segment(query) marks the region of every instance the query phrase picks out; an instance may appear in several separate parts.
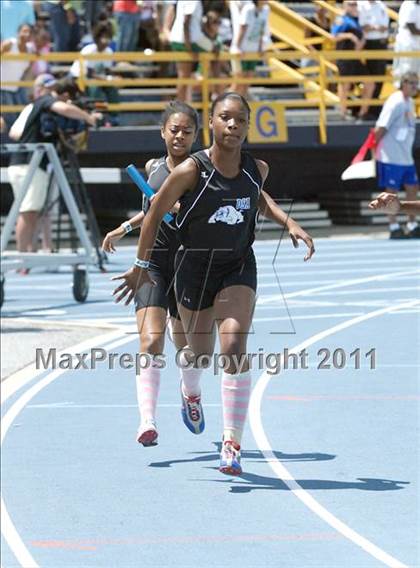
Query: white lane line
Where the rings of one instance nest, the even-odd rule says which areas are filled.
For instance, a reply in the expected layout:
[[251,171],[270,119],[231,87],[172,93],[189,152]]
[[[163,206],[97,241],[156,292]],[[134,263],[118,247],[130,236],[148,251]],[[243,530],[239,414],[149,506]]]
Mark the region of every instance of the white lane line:
[[[382,252],[389,253],[389,250],[378,251],[366,250],[364,247],[363,250],[352,250],[348,251],[330,252],[322,248],[317,248],[317,255],[323,258],[343,258],[344,254],[346,258],[354,256],[358,258],[365,257],[371,257],[373,252],[378,253]],[[286,253],[279,250],[276,257],[277,261],[281,262],[283,258],[294,259],[300,255],[298,251],[294,250]],[[398,257],[400,258],[405,256],[413,258],[413,252],[417,252],[415,247],[414,249],[405,247],[398,251]],[[268,252],[267,254],[257,251],[257,260],[272,260],[276,251],[273,248],[272,255]],[[334,251],[338,250],[334,248]],[[419,252],[420,254],[420,247]]]
[[[377,287],[369,289],[364,288],[362,289],[357,289],[342,291],[336,291],[333,295],[364,294],[368,294],[372,293],[376,294],[380,292],[381,293],[397,292],[408,291],[420,291],[420,286],[409,286],[405,287],[401,286],[402,287],[381,288],[377,288]],[[321,296],[328,295],[328,292],[320,292],[316,295]]]
[[[23,568],[40,568],[34,559],[27,548],[16,529],[8,513],[3,497],[1,497],[1,532],[12,553]],[[22,394],[1,419],[1,433],[0,444],[2,445],[8,430],[15,419],[22,410],[35,395],[64,373],[66,369],[60,369],[52,372],[35,384],[29,390]],[[2,404],[18,390],[44,372],[36,369],[35,364],[31,364],[19,373],[13,376],[18,378],[15,380],[8,380],[5,385],[4,393],[2,389]],[[110,340],[122,335],[119,331],[102,335],[95,339],[91,339],[66,350],[69,353],[79,353],[91,347],[99,347],[101,343],[105,346]],[[128,342],[130,338],[125,338]]]
[[343,281],[333,284],[311,288],[289,293],[274,295],[269,300],[265,299],[258,299],[257,303],[263,304],[273,300],[274,299],[287,299],[302,296],[319,292],[326,290],[331,290],[348,286],[365,283],[390,279],[403,275],[419,273],[420,275],[420,270],[411,270],[409,271],[399,272],[376,275],[363,278],[360,278]]
[[[308,266],[314,267],[347,266],[357,267],[365,265],[373,266],[380,265],[384,265],[389,266],[390,262],[390,258],[377,258],[373,257],[365,259],[353,260],[344,260],[322,261],[314,258]],[[300,264],[300,259],[296,258],[294,262],[285,262],[281,259],[276,259],[275,263],[260,262],[258,257],[258,267],[261,268],[272,266],[274,265],[277,269],[288,268],[294,268]],[[413,255],[404,259],[400,258],[396,259],[399,265],[413,265]]]
[[[259,378],[252,392],[250,401],[249,410],[250,425],[258,447],[266,459],[268,464],[278,477],[287,485],[291,492],[313,512],[341,534],[363,549],[369,554],[391,568],[408,568],[407,566],[384,551],[347,525],[331,513],[324,507],[307,491],[302,488],[289,471],[276,457],[264,430],[262,422],[261,409],[262,399],[265,390],[272,376],[265,371]],[[338,324],[311,337],[291,349],[289,353],[297,353],[325,338],[335,334],[343,330],[373,318],[381,316],[394,310],[410,308],[420,304],[419,300],[408,302],[377,310]]]
[[295,315],[274,317],[269,317],[253,318],[252,322],[254,323],[263,322],[287,320],[287,321],[300,320],[322,319],[327,318],[327,319],[345,317],[362,315],[361,312],[346,312],[342,313],[332,312],[334,313],[295,316]]

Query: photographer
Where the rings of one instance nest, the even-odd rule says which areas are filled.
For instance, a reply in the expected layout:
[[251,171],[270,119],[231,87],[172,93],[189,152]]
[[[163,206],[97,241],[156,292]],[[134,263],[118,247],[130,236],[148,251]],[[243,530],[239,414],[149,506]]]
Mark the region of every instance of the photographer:
[[[65,79],[57,81],[50,75],[40,75],[35,82],[35,89],[37,97],[31,105],[26,106],[10,129],[9,136],[12,140],[24,143],[32,143],[47,142],[56,143],[58,139],[58,128],[53,119],[63,117],[83,122],[93,127],[102,116],[97,113],[90,114],[71,103],[78,91],[77,87],[71,80]],[[16,236],[18,252],[35,252],[37,247],[35,240],[38,219],[46,198],[49,179],[47,172],[48,159],[44,156],[32,179],[29,187],[21,205],[16,227]],[[8,174],[15,198],[19,195],[28,167],[31,155],[27,153],[19,152],[11,156]]]

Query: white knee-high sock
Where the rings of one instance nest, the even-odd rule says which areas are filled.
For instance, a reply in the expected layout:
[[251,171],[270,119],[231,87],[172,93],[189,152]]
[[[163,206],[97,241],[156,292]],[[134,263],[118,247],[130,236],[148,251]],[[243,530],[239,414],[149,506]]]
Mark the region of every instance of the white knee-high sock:
[[140,370],[140,374],[136,376],[137,396],[141,420],[141,422],[149,421],[150,420],[155,421],[157,401],[159,392],[161,369],[151,366]]
[[224,427],[223,434],[224,440],[230,440],[235,442],[240,445],[250,397],[251,379],[251,374],[249,370],[235,375],[223,372],[221,387],[222,392],[223,420]]
[[187,360],[184,353],[181,353],[180,358],[180,373],[182,384],[182,390],[185,395],[190,397],[193,396],[200,396],[201,392],[200,384],[200,380],[203,370],[199,368],[190,367],[189,369],[184,366],[187,365]]

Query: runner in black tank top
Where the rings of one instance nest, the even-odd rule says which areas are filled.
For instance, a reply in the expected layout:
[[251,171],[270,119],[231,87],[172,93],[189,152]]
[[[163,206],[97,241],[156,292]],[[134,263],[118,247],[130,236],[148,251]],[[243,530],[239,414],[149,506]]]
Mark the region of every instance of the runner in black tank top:
[[191,156],[199,169],[198,182],[194,189],[182,196],[176,223],[179,229],[182,246],[177,256],[176,263],[177,272],[176,289],[178,302],[190,310],[202,310],[212,306],[216,296],[223,289],[236,285],[248,286],[255,291],[257,282],[255,257],[251,247],[254,239],[255,223],[262,183],[262,177],[255,160],[250,154],[242,152],[239,174],[232,178],[224,177],[212,164],[208,151],[204,150]]
[[[119,301],[126,297],[126,303],[131,301],[138,286],[151,281],[148,272],[149,251],[153,245],[162,216],[180,199],[181,208],[177,221],[184,250],[177,254],[177,292],[182,292],[178,306],[189,347],[189,353],[177,358],[182,363],[186,359],[194,365],[187,383],[183,380],[181,387],[183,409],[190,394],[199,391],[201,355],[212,356],[214,347],[214,331],[216,326],[219,334],[220,352],[226,359],[222,378],[223,438],[219,470],[235,476],[241,473],[240,446],[250,392],[251,379],[246,347],[254,307],[256,272],[252,248],[254,220],[258,205],[262,210],[268,208],[269,217],[288,229],[294,245],[301,238],[309,248],[304,260],[310,259],[314,251],[312,239],[270,199],[261,187],[268,173],[268,166],[260,160],[253,160],[240,152],[248,131],[250,109],[245,99],[236,93],[224,93],[214,101],[211,109],[210,126],[213,132],[213,143],[206,156],[201,153],[185,161],[172,172],[153,201],[145,221],[137,252],[140,262],[124,274],[115,278],[125,281],[113,291]],[[202,302],[196,307],[197,298]]]
[[[174,258],[179,245],[176,228],[174,222],[169,225],[162,221],[160,225],[157,239],[151,255],[151,269],[150,273],[155,285],[147,283],[137,291],[135,298],[136,316],[140,339],[140,351],[155,359],[163,353],[168,311],[171,317],[173,339],[178,350],[187,344],[178,313],[173,286],[174,278]],[[149,183],[154,190],[158,191],[172,169],[188,157],[197,133],[198,123],[197,113],[185,103],[175,101],[169,104],[163,115],[162,137],[165,139],[168,156],[147,162],[146,169]],[[142,368],[140,374],[136,379],[137,391],[141,417],[141,421],[137,434],[137,441],[145,446],[157,444],[156,408],[160,379],[160,369],[153,364],[146,368]],[[139,227],[142,223],[149,205],[147,200],[143,211],[107,235],[103,244],[104,250],[111,252],[115,251],[114,243],[132,229]]]

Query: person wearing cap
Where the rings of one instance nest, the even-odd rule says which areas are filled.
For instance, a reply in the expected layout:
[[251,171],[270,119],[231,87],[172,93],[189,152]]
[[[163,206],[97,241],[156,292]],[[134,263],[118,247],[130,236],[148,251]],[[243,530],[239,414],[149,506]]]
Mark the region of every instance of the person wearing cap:
[[[76,96],[78,90],[74,82],[68,79],[56,80],[51,74],[39,75],[35,82],[35,98],[33,102],[25,107],[9,131],[9,136],[12,140],[27,143],[55,142],[50,136],[46,137],[43,131],[43,121],[49,113],[59,115],[84,122],[91,126],[95,126],[97,120],[103,117],[98,113],[89,113],[68,102]],[[32,178],[31,183],[21,204],[16,227],[17,248],[19,252],[36,252],[37,246],[35,239],[37,231],[37,223],[46,198],[49,181],[49,176],[47,172],[48,161],[45,155]],[[12,154],[8,170],[8,176],[15,198],[19,195],[26,175],[31,155],[23,152]]]
[[[411,72],[407,72],[401,76],[400,89],[389,96],[384,105],[375,127],[377,177],[379,188],[382,192],[397,194],[401,189],[405,189],[408,201],[415,201],[419,188],[419,182],[413,155],[413,147],[415,139],[416,125],[414,98],[418,89],[418,74]],[[420,228],[413,213],[408,214],[407,230],[405,233],[400,225],[395,214],[389,213],[390,239],[413,238],[420,238]]]

